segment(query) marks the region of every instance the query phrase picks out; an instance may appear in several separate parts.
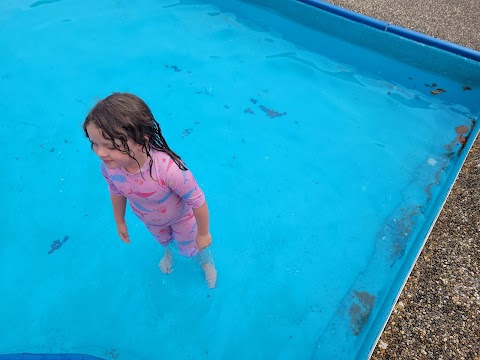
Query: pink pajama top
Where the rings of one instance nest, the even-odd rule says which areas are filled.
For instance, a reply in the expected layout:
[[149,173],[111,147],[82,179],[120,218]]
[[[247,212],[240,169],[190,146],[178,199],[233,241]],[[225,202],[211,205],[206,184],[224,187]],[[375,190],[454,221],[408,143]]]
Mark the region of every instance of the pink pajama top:
[[107,181],[110,192],[114,195],[127,197],[133,211],[149,228],[153,226],[157,227],[170,226],[178,221],[193,208],[199,208],[205,201],[204,193],[200,188],[189,170],[182,171],[168,154],[155,150],[150,150],[153,161],[152,168],[150,173],[149,157],[139,171],[133,174],[128,173],[124,168],[108,169],[102,161],[101,172]]

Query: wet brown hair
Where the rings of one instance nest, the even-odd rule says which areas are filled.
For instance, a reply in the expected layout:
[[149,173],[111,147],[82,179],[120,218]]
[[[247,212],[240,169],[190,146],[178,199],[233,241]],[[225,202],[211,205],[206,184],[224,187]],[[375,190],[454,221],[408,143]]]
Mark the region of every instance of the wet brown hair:
[[[89,112],[83,124],[83,129],[88,139],[89,137],[86,128],[88,124],[93,124],[99,128],[104,138],[111,141],[113,146],[118,150],[134,159],[140,167],[139,163],[133,156],[127,142],[129,138],[137,144],[142,145],[142,149],[147,155],[149,159],[150,173],[152,177],[152,171],[153,159],[150,154],[151,149],[153,149],[167,153],[182,170],[187,170],[186,166],[179,156],[169,148],[161,132],[160,126],[154,117],[151,111],[144,101],[135,95],[127,93],[113,93],[113,94],[98,102]],[[119,140],[123,148],[118,145],[114,140]]]

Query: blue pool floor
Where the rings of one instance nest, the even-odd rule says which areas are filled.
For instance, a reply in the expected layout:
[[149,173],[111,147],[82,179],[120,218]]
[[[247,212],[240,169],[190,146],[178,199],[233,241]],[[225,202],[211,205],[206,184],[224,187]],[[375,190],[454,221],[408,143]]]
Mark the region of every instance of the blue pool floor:
[[[0,180],[7,191],[0,209],[6,220],[2,244],[0,271],[7,275],[0,285],[2,295],[0,353],[84,353],[107,359],[150,359],[153,354],[181,358],[321,358],[342,346],[344,356],[368,351],[429,228],[464,155],[459,136],[473,134],[478,90],[466,91],[464,83],[410,66],[271,14],[265,14],[257,26],[232,12],[198,1],[176,4],[166,1],[142,1],[134,6],[117,2],[50,2],[6,5],[0,30],[16,36],[0,39],[1,88],[4,132],[21,134],[27,145],[20,147],[14,137],[1,139],[10,172]],[[99,172],[99,165],[80,129],[82,120],[95,100],[118,90],[134,92],[144,98],[159,121],[170,146],[184,158],[208,197],[214,241],[212,248],[219,274],[218,289],[207,290],[200,271],[190,260],[178,257],[172,275],[164,277],[155,266],[163,252],[131,213],[126,214],[132,243],[126,246],[117,239],[105,184]],[[287,27],[315,45],[316,51],[301,46],[268,27]],[[337,47],[358,55],[356,62],[338,62],[322,50]],[[363,65],[376,62],[393,72],[403,83],[377,73],[362,72]]]

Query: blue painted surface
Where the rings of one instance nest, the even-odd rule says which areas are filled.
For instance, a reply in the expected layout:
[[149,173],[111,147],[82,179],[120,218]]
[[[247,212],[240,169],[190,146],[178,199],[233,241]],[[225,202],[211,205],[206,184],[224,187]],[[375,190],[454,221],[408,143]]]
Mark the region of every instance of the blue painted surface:
[[[0,125],[6,134],[22,134],[21,145],[13,135],[1,138],[8,173],[0,178],[0,186],[7,190],[0,211],[4,219],[0,272],[7,275],[0,282],[1,304],[0,353],[86,353],[103,359],[202,358],[222,359],[261,358],[366,358],[418,253],[478,129],[480,81],[478,63],[289,0],[275,9],[276,1],[247,2],[230,0],[214,4],[198,1],[144,0],[134,3],[92,1],[27,2],[1,3],[0,33],[13,35],[0,38]],[[177,258],[173,274],[163,277],[156,266],[163,252],[129,211],[127,217],[132,242],[125,246],[116,236],[106,186],[79,124],[96,99],[117,90],[135,92],[147,101],[161,125],[169,145],[184,158],[206,192],[212,217],[213,253],[220,276],[217,290],[206,290],[200,270],[187,259]],[[468,126],[466,146],[459,145],[457,127]]]
[[476,61],[480,61],[480,52],[475,50],[439,39],[408,29],[395,25],[361,14],[340,7],[321,0],[297,0],[300,2],[314,6],[318,8],[357,22],[370,26],[377,29],[382,30],[428,45],[436,47],[442,50],[448,51],[453,53]]
[[476,61],[480,61],[480,53],[478,51],[439,39],[414,31],[398,26],[390,24],[386,29],[386,31],[399,35],[406,38],[411,39],[424,44],[436,47],[443,50],[448,51],[461,56],[472,59]]

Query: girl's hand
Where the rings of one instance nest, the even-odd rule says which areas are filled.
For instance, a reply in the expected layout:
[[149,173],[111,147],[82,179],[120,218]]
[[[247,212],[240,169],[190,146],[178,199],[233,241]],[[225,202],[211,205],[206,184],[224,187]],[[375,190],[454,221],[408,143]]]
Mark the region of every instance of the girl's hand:
[[198,234],[196,240],[198,250],[202,250],[209,246],[210,245],[212,241],[212,237],[210,233],[203,235]]
[[126,243],[130,243],[130,241],[127,228],[126,223],[117,223],[117,230],[121,240]]

